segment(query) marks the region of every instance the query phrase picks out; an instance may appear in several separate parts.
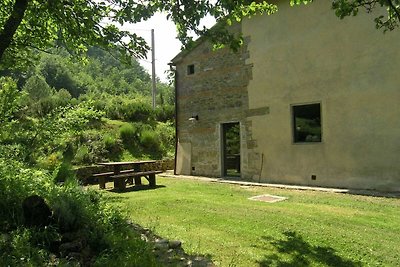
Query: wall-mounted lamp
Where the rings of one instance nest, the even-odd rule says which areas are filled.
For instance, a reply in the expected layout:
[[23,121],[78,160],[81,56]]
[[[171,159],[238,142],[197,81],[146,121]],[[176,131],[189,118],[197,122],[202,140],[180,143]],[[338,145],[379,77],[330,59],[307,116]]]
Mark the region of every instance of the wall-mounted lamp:
[[189,119],[189,121],[195,122],[193,121],[198,121],[199,119],[198,115],[192,115]]

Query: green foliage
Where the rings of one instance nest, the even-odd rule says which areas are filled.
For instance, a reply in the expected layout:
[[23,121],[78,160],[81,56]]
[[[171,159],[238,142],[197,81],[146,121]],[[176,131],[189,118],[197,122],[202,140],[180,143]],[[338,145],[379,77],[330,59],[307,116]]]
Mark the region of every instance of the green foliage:
[[225,143],[226,141],[225,147],[227,155],[236,155],[240,154],[240,126],[239,122],[234,124],[226,125],[225,134],[226,134],[225,139]]
[[53,101],[55,102],[55,106],[60,107],[64,107],[71,103],[73,105],[70,101],[72,97],[70,93],[65,89],[60,89],[60,90],[56,92],[53,96]]
[[106,133],[103,137],[103,141],[105,146],[105,148],[107,151],[108,158],[112,160],[117,160],[121,157],[123,150],[123,148],[122,141],[114,136],[107,134]]
[[23,85],[23,89],[27,94],[26,102],[25,104],[27,107],[27,111],[30,115],[37,116],[44,116],[52,111],[56,107],[55,103],[52,98],[54,94],[54,90],[47,84],[43,77],[36,75],[34,75],[27,79],[27,80],[24,86]]
[[[62,232],[79,232],[79,237],[87,241],[95,258],[95,266],[115,266],[114,262],[127,263],[131,266],[155,266],[155,262],[149,248],[139,236],[126,225],[126,219],[122,217],[120,212],[106,203],[97,191],[85,190],[72,180],[60,186],[53,183],[54,176],[46,172],[26,167],[21,163],[0,157],[0,208],[0,266],[47,266],[53,264],[52,260],[63,262],[67,262],[50,256],[50,250],[51,244],[60,240]],[[53,222],[48,228],[23,228],[23,220],[22,201],[33,194],[39,195],[45,198],[47,203],[53,211]],[[72,262],[67,266],[71,266]]]
[[162,154],[168,158],[172,158],[174,154],[175,142],[175,128],[172,122],[168,122],[162,123],[163,122],[158,123],[155,129],[156,134],[157,133],[160,149],[162,152]]
[[23,88],[28,94],[30,98],[34,101],[38,101],[49,97],[52,96],[53,92],[51,88],[44,79],[45,78],[35,75],[33,75],[27,80]]
[[133,157],[142,157],[146,158],[159,159],[163,157],[171,157],[174,150],[174,146],[175,130],[172,122],[167,122],[163,123],[159,122],[154,127],[148,124],[138,123],[132,123],[130,124],[126,123],[121,126],[119,130],[121,139],[124,145],[125,149],[127,149]]
[[[14,115],[9,112],[4,114],[3,125],[0,130],[0,150],[12,157],[22,158],[25,162],[35,163],[38,158],[43,158],[57,151],[62,151],[70,139],[75,135],[90,125],[98,124],[103,113],[93,109],[90,102],[82,103],[76,106],[71,106],[55,109],[45,116],[36,118],[27,116],[25,113],[19,112],[20,107],[18,103],[22,93],[17,91],[16,86],[9,86],[10,81],[5,83],[8,87],[2,86],[7,89],[7,102],[12,104],[10,110],[14,110]],[[9,107],[9,104],[3,103],[0,108]],[[11,88],[14,92],[10,93]]]
[[[132,57],[143,58],[149,48],[143,38],[128,31],[121,30],[118,26],[127,23],[135,23],[146,20],[158,12],[166,14],[167,19],[172,20],[176,25],[178,37],[187,47],[193,44],[193,33],[200,36],[206,36],[218,45],[228,45],[233,49],[238,49],[242,42],[242,36],[233,36],[224,27],[235,21],[240,21],[245,17],[249,17],[259,14],[271,14],[277,12],[277,6],[263,1],[213,1],[209,0],[197,1],[195,5],[190,1],[170,1],[160,0],[139,2],[114,0],[100,1],[92,0],[84,1],[74,0],[67,5],[59,1],[48,2],[43,0],[33,1],[14,1],[6,0],[0,6],[0,64],[5,68],[21,68],[35,61],[38,57],[37,50],[49,50],[55,44],[59,47],[65,47],[70,54],[83,58],[89,46],[95,45],[120,56],[126,63],[132,63]],[[375,18],[377,27],[386,30],[393,30],[399,26],[400,14],[400,0],[334,0],[332,4],[337,16],[341,18],[351,15],[356,15],[361,7],[369,12],[378,7],[386,8],[386,14]],[[209,15],[213,16],[221,27],[215,27],[210,30],[202,26],[202,19]],[[63,79],[67,82],[72,80],[67,72],[62,71],[54,76]],[[290,0],[291,4],[296,4],[312,2],[312,0]],[[110,22],[104,25],[104,21]]]
[[128,147],[133,145],[137,141],[138,135],[138,129],[132,124],[126,123],[122,125],[119,131],[120,133],[121,140],[123,141],[124,145]]
[[128,121],[141,121],[143,122],[151,120],[153,114],[152,109],[150,103],[141,99],[133,99],[135,100],[128,101],[124,101],[121,106],[120,109],[120,113],[123,114],[123,120]]
[[48,155],[44,155],[38,158],[37,160],[37,164],[38,168],[49,170],[51,172],[55,171],[58,168],[62,161],[62,155],[61,151],[57,151]]
[[[131,62],[132,57],[145,57],[146,53],[149,48],[143,39],[135,34],[119,29],[117,24],[136,23],[148,19],[157,12],[167,14],[167,19],[171,19],[176,24],[179,39],[186,44],[193,40],[190,36],[192,32],[199,35],[207,34],[207,30],[201,24],[201,20],[210,14],[218,21],[225,19],[237,20],[264,12],[271,13],[275,11],[275,6],[264,2],[251,3],[247,1],[198,1],[195,6],[191,1],[174,2],[159,0],[149,2],[121,1],[114,0],[100,1],[91,0],[85,1],[74,0],[68,5],[57,1],[49,3],[43,0],[24,2],[5,1],[0,7],[0,36],[4,43],[0,45],[0,63],[9,66],[16,62],[28,62],[34,58],[34,49],[45,50],[51,48],[55,42],[58,46],[64,47],[72,54],[82,56],[89,45],[95,45],[110,51],[117,51],[125,62]],[[211,36],[216,40],[221,40],[220,35],[216,33]],[[110,22],[104,25],[104,21]]]
[[83,163],[88,164],[92,163],[92,159],[90,157],[90,153],[89,155],[90,150],[89,150],[88,146],[84,145],[81,145],[77,150],[76,154],[75,155],[75,159],[74,159],[76,163]]
[[47,56],[42,59],[38,70],[45,79],[48,85],[53,88],[57,90],[64,89],[68,91],[72,97],[77,98],[80,94],[84,93],[85,89],[77,80],[73,78],[73,75],[70,69],[70,64],[66,64],[66,59],[59,56],[58,57],[52,56]]
[[151,129],[145,129],[141,132],[140,137],[140,144],[142,145],[144,152],[154,157],[155,158],[160,158],[162,153],[161,149],[160,140],[157,132]]
[[[48,56],[44,57],[44,63],[35,68],[25,82],[23,90],[19,91],[15,83],[10,80],[7,84],[10,97],[4,98],[3,110],[7,112],[8,121],[2,129],[0,142],[7,146],[2,146],[0,150],[12,156],[17,155],[23,157],[24,161],[54,170],[58,167],[61,161],[60,152],[62,155],[67,143],[73,143],[76,155],[72,164],[85,165],[107,160],[119,160],[122,156],[124,147],[129,150],[131,155],[136,158],[156,156],[158,158],[171,154],[173,150],[173,144],[162,143],[170,138],[158,138],[161,142],[152,153],[147,144],[141,146],[140,137],[142,129],[156,130],[159,121],[172,121],[174,116],[173,95],[173,89],[166,85],[160,86],[159,100],[164,105],[158,105],[155,111],[150,107],[151,100],[149,95],[142,95],[138,89],[133,87],[126,94],[118,89],[112,89],[117,83],[116,79],[111,84],[111,91],[118,93],[114,95],[91,88],[106,79],[110,80],[115,79],[106,74],[97,76],[103,79],[96,81],[94,72],[92,78],[88,79],[92,84],[88,84],[91,92],[80,95],[79,100],[75,100],[66,89],[53,90],[42,76],[44,67],[49,62],[56,62],[63,65],[69,72],[74,73],[73,77],[86,77],[83,72],[78,70],[88,70],[91,66],[98,70],[130,73],[131,67],[127,68],[111,57],[104,56],[104,52],[92,53],[94,65],[83,66],[64,59],[62,55]],[[132,138],[122,137],[118,129],[111,134],[104,138],[108,130],[100,120],[105,115],[111,118],[130,122],[136,129]],[[141,72],[142,68],[137,68],[138,74],[126,75],[126,80],[134,82],[141,81],[145,83],[149,82],[148,76],[142,76]],[[101,64],[103,57],[109,65]],[[164,133],[157,133],[158,136],[164,136]],[[174,125],[168,124],[171,130]]]
[[[121,120],[129,122],[151,122],[154,118],[154,113],[151,106],[151,102],[149,97],[142,96],[138,95],[122,95],[116,96],[107,94],[103,94],[97,97],[94,101],[95,107],[99,110],[104,110],[108,118],[115,120]],[[87,96],[91,98],[93,96]]]
[[42,265],[49,261],[50,253],[44,249],[39,246],[32,246],[32,241],[35,239],[42,239],[41,236],[47,236],[51,229],[45,229],[46,233],[41,233],[24,228],[20,228],[11,232],[9,235],[5,235],[6,237],[0,243],[0,266],[37,266]]
[[[94,102],[89,99],[78,103],[72,99],[70,94],[65,88],[55,92],[39,74],[33,74],[28,78],[23,90],[19,90],[16,82],[9,78],[0,78],[0,125],[0,221],[0,266],[42,266],[63,265],[74,266],[80,263],[56,258],[50,252],[50,248],[54,242],[59,242],[64,231],[76,231],[90,246],[94,259],[93,266],[156,266],[155,261],[147,245],[126,224],[126,219],[114,208],[107,205],[97,193],[81,188],[75,179],[71,164],[89,164],[110,159],[117,160],[124,153],[118,127],[103,122],[104,112],[94,107]],[[54,212],[54,221],[49,227],[42,229],[26,228],[23,224],[22,200],[34,194],[44,197]],[[151,125],[134,123],[137,142],[141,129],[151,129]],[[45,110],[43,105],[34,110],[34,104],[48,102],[50,108]],[[136,142],[139,148],[134,150],[140,155],[142,148]],[[150,113],[150,123],[155,124]],[[139,97],[138,103],[144,99]],[[129,136],[129,133],[121,136]]]
[[173,121],[175,116],[175,107],[172,105],[166,105],[162,106],[157,106],[155,112],[155,117],[157,121],[162,122]]
[[38,194],[43,196],[47,196],[47,190],[53,188],[52,178],[45,171],[28,168],[19,162],[5,157],[1,154],[0,159],[0,196],[2,200],[0,204],[0,230],[14,229],[23,223],[22,208],[21,202],[22,203],[23,199],[33,194]]
[[19,109],[21,105],[21,99],[23,95],[18,91],[17,86],[15,81],[10,78],[6,77],[0,77],[0,126],[4,128],[4,123],[9,122],[13,119],[15,114]]
[[123,150],[123,146],[122,141],[115,136],[102,130],[93,129],[84,131],[77,135],[74,141],[75,146],[77,147],[73,162],[76,165],[91,165],[100,162],[110,160],[119,160],[122,154]]
[[[173,86],[173,85],[166,84],[162,83],[157,83],[157,101],[156,101],[159,105],[160,106],[173,106],[175,103],[175,92]],[[169,72],[173,75],[175,75],[171,72]]]

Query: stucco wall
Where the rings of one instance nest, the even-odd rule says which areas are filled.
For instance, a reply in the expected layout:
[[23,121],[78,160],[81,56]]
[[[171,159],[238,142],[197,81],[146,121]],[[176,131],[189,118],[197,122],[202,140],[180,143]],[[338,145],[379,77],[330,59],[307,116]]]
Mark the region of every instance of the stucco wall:
[[[287,4],[279,4],[279,12],[271,16],[258,16],[243,22],[243,34],[252,38],[248,45],[249,57],[245,63],[253,65],[252,78],[248,86],[248,108],[253,109],[267,106],[270,112],[266,115],[250,117],[246,120],[252,127],[252,137],[258,145],[251,152],[262,156],[261,181],[267,182],[387,190],[400,190],[400,76],[397,72],[400,68],[400,30],[384,34],[380,31],[375,29],[373,19],[376,14],[363,14],[340,21],[331,9],[329,1],[317,1],[309,6],[291,7]],[[293,144],[292,129],[291,104],[321,102],[322,124],[322,142],[310,144]],[[316,180],[311,180],[311,175],[316,175]],[[256,180],[256,176],[246,178]]]

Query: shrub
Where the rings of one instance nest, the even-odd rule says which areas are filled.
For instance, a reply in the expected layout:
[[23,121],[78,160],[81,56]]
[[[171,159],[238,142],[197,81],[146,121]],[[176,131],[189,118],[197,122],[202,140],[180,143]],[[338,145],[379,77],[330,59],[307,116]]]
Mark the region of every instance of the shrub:
[[143,150],[154,158],[162,158],[162,153],[159,136],[158,135],[154,130],[144,130],[141,132],[140,139],[140,143],[143,148]]
[[121,140],[113,135],[109,133],[102,130],[91,129],[83,132],[76,136],[73,142],[75,147],[77,147],[76,151],[74,156],[73,163],[77,165],[88,165],[100,162],[107,160],[119,160],[122,154],[123,150],[123,144]]
[[156,120],[160,122],[162,122],[173,121],[175,116],[175,107],[172,105],[165,105],[161,106],[158,106],[155,111]]
[[156,132],[152,130],[145,130],[141,132],[140,142],[142,146],[146,149],[153,149],[157,147],[159,147],[160,141],[159,143],[159,138]]
[[107,117],[111,119],[118,120],[122,120],[123,118],[123,114],[122,116],[120,108],[122,104],[122,102],[119,98],[113,97],[109,102],[108,100],[105,107],[106,115]]
[[[18,162],[0,158],[0,218],[0,266],[52,266],[56,265],[65,266],[85,266],[88,262],[79,262],[62,258],[55,258],[54,253],[50,252],[53,244],[62,241],[65,232],[79,234],[79,238],[91,254],[83,256],[89,258],[94,266],[156,266],[154,258],[149,247],[126,223],[126,218],[122,216],[120,212],[105,202],[97,191],[85,190],[74,181],[70,181],[61,186],[56,185],[51,181],[55,178],[46,172],[28,168]],[[33,193],[44,198],[53,211],[53,221],[48,227],[28,228],[23,226],[23,214],[21,202]]]
[[106,149],[108,154],[108,158],[113,159],[111,160],[116,160],[120,158],[122,154],[123,150],[123,146],[121,140],[116,138],[117,137],[108,134],[103,136],[103,140],[105,148]]
[[52,153],[49,155],[38,159],[38,163],[37,163],[39,167],[50,171],[54,171],[59,165],[61,163],[62,157],[61,153]]
[[76,153],[75,156],[74,161],[77,163],[90,163],[90,158],[89,151],[90,153],[88,146],[84,145],[83,145],[78,148]]
[[166,122],[164,123],[158,123],[155,130],[158,136],[159,136],[160,146],[163,153],[163,156],[172,157],[174,153],[175,145],[175,128],[172,122]]
[[126,147],[130,146],[135,143],[135,142],[137,139],[137,128],[132,124],[130,124],[126,123],[121,126],[119,132],[120,130],[120,137]]
[[151,106],[150,103],[146,102],[143,100],[134,100],[132,101],[125,101],[121,107],[121,113],[125,121],[129,121],[133,122],[134,121],[138,121],[145,122],[151,120],[153,116],[153,111]]

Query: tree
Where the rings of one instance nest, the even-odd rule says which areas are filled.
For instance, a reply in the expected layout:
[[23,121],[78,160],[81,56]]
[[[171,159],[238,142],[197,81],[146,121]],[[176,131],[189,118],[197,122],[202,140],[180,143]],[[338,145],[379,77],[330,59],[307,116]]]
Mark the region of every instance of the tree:
[[[376,28],[383,29],[384,32],[393,30],[400,26],[400,0],[332,0],[332,7],[335,11],[336,16],[342,19],[348,16],[356,16],[361,8],[370,13],[375,9],[380,8],[386,10],[386,16],[382,15],[375,18]],[[297,4],[313,2],[315,0],[291,0],[291,5]]]
[[243,17],[265,12],[271,13],[276,10],[276,6],[264,2],[256,3],[248,0],[220,1],[206,0],[202,1],[192,0],[181,1],[169,0],[138,1],[114,0],[2,0],[0,7],[0,64],[4,67],[18,66],[35,59],[35,50],[46,51],[55,45],[65,47],[71,54],[83,55],[89,45],[97,46],[106,50],[117,49],[125,60],[129,62],[132,56],[139,58],[145,57],[148,47],[143,39],[135,34],[121,30],[116,26],[128,23],[135,23],[150,18],[155,12],[164,12],[168,18],[176,24],[179,37],[185,45],[191,42],[188,32],[193,32],[199,35],[205,34],[216,40],[231,42],[233,46],[241,43],[235,38],[221,38],[223,27],[208,31],[200,26],[201,19],[210,14],[220,21],[228,23],[232,20],[239,20]]
[[[116,0],[2,0],[0,7],[0,68],[19,68],[35,60],[38,50],[46,51],[53,46],[64,47],[72,54],[78,56],[83,55],[89,45],[97,46],[108,51],[116,49],[126,62],[131,62],[132,56],[138,58],[145,57],[148,47],[145,41],[136,34],[121,30],[117,27],[126,23],[136,23],[147,19],[157,12],[162,12],[176,24],[179,39],[188,47],[193,42],[190,33],[206,36],[216,43],[229,44],[231,48],[238,48],[241,43],[241,36],[231,36],[225,26],[242,19],[260,13],[274,13],[277,9],[276,5],[269,4],[264,1],[240,0],[187,0],[183,1],[169,0],[136,1]],[[375,18],[376,26],[385,30],[392,30],[399,26],[400,18],[400,0],[332,0],[332,6],[339,18],[357,14],[360,8],[371,11],[379,7],[386,8],[386,15]],[[218,24],[209,30],[201,26],[201,19],[210,14],[217,19]],[[292,4],[308,3],[314,0],[290,0]]]
[[41,100],[42,99],[47,98],[53,95],[53,91],[51,87],[47,84],[43,77],[38,76],[34,75],[27,79],[27,80],[23,88],[29,95],[33,102],[37,102]]

